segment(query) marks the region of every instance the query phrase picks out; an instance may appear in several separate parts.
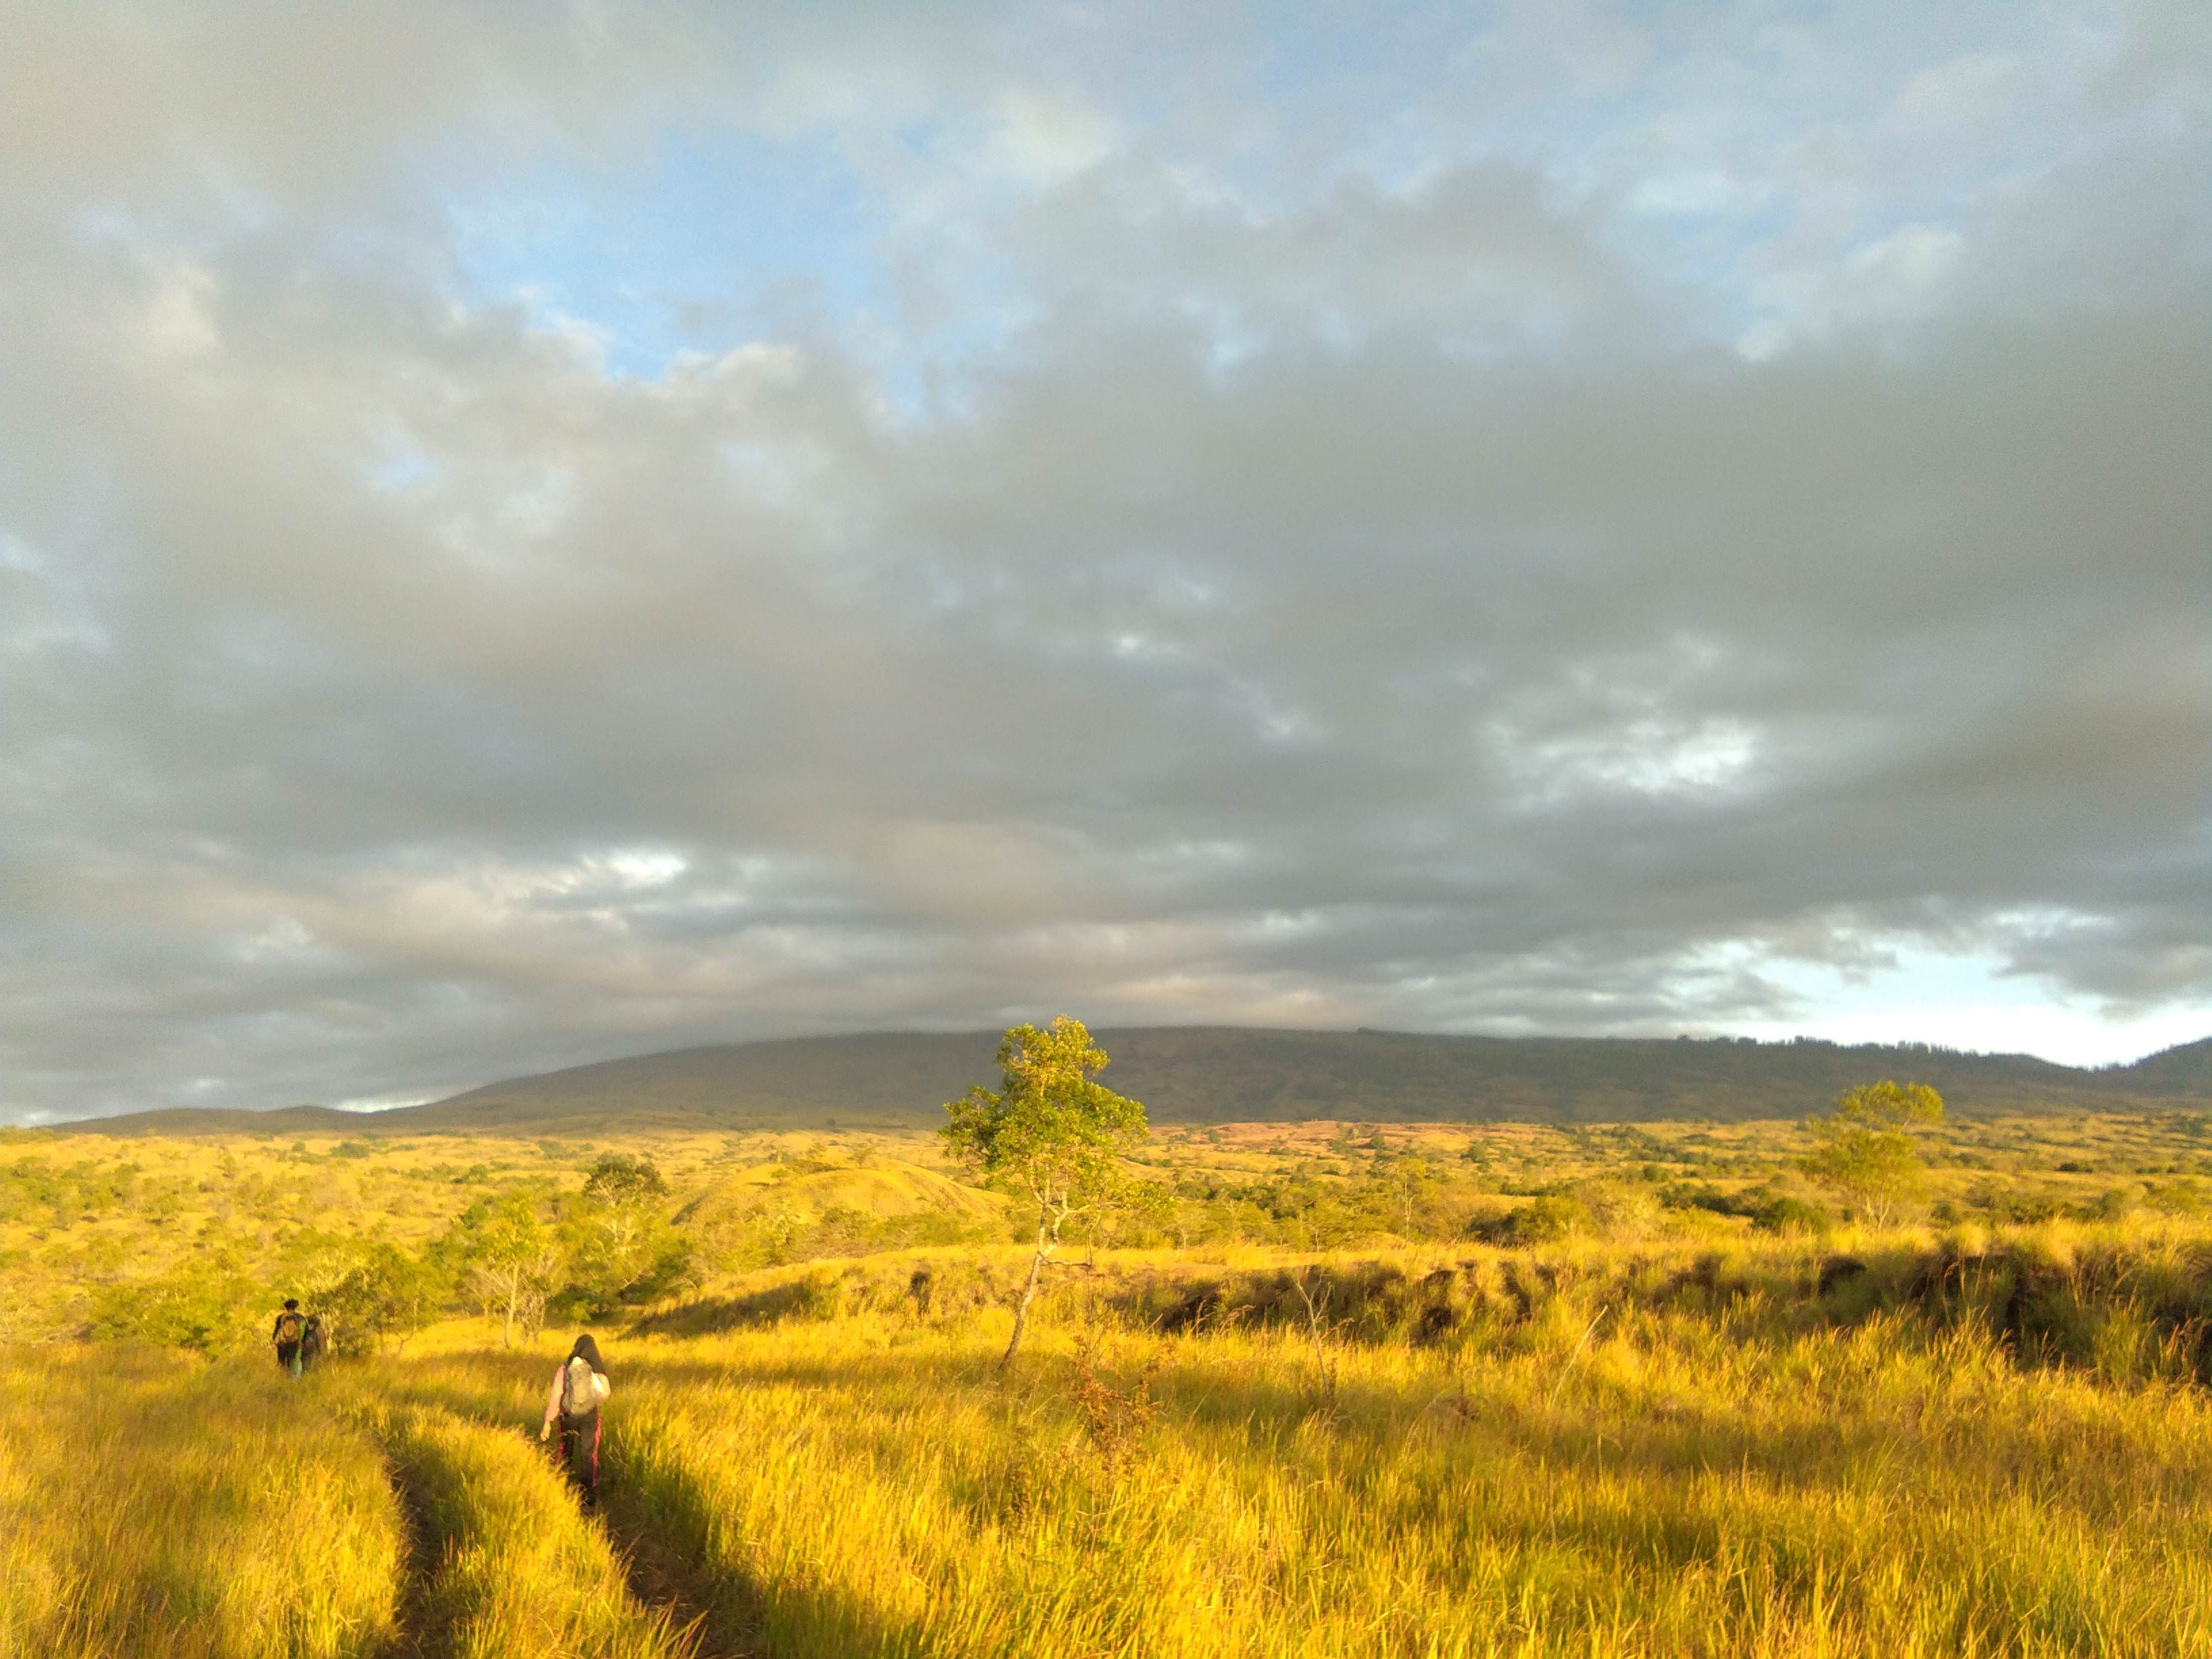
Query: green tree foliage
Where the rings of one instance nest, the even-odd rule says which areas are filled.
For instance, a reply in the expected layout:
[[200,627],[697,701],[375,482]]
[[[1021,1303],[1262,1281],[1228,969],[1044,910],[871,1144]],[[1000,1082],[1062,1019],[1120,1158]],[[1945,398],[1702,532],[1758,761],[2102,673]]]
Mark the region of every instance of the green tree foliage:
[[568,1229],[580,1311],[602,1315],[682,1275],[690,1258],[689,1244],[672,1228],[664,1211],[671,1189],[656,1164],[647,1157],[616,1152],[600,1156],[583,1187],[581,1208]]
[[1389,1206],[1397,1216],[1400,1236],[1409,1238],[1418,1236],[1415,1225],[1416,1211],[1432,1200],[1442,1184],[1430,1158],[1410,1148],[1378,1158],[1371,1178],[1386,1195]]
[[408,1337],[441,1315],[452,1291],[452,1285],[433,1261],[413,1255],[386,1242],[371,1246],[321,1297],[315,1310],[325,1313],[333,1342],[342,1349],[360,1350],[394,1340],[403,1346]]
[[1923,1195],[1925,1184],[1923,1166],[1912,1125],[1941,1121],[1944,1103],[1932,1086],[1884,1080],[1849,1090],[1838,1097],[1832,1112],[1808,1123],[1814,1146],[1802,1162],[1807,1173],[1834,1191],[1861,1217],[1876,1226],[1888,1224]]
[[1111,1202],[1125,1186],[1121,1159],[1142,1142],[1147,1132],[1143,1106],[1097,1084],[1093,1076],[1109,1062],[1080,1021],[1061,1014],[1045,1030],[1026,1024],[1007,1030],[997,1051],[1003,1086],[994,1092],[978,1086],[945,1107],[950,1120],[939,1133],[952,1154],[988,1177],[1005,1180],[1036,1206],[1035,1249],[1001,1367],[1011,1363],[1021,1340],[1042,1267],[1058,1247],[1068,1218]]
[[539,1217],[535,1205],[526,1193],[511,1192],[486,1205],[473,1206],[457,1224],[470,1286],[485,1313],[501,1316],[504,1344],[511,1345],[518,1330],[527,1338],[534,1336],[543,1323],[546,1299],[564,1263],[558,1242]]
[[125,1340],[210,1352],[238,1343],[268,1303],[249,1278],[219,1263],[182,1264],[153,1278],[104,1285],[96,1292],[86,1334],[100,1340]]
[[670,1188],[656,1164],[648,1157],[611,1152],[599,1157],[583,1188],[586,1197],[605,1205],[623,1206],[649,1204],[666,1198]]

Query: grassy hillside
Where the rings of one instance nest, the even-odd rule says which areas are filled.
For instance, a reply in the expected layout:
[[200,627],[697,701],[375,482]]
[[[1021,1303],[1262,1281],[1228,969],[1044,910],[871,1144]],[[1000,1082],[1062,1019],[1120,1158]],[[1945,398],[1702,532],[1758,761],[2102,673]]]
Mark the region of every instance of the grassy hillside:
[[[1914,1046],[1843,1046],[1818,1042],[1462,1037],[1372,1031],[1301,1031],[1196,1027],[1109,1030],[1097,1035],[1115,1060],[1108,1079],[1162,1123],[1334,1121],[1577,1123],[1795,1118],[1824,1109],[1839,1091],[1880,1076],[1931,1082],[1957,1111],[1980,1115],[2212,1103],[2212,1040],[2154,1055],[2131,1066],[2082,1071],[2021,1055],[1981,1055]],[[991,1079],[995,1033],[878,1033],[702,1048],[624,1059],[496,1083],[439,1103],[358,1119],[298,1107],[269,1118],[270,1130],[348,1127],[356,1133],[414,1133],[432,1129],[572,1133],[617,1123],[634,1130],[748,1127],[895,1128],[938,1121],[940,1103]],[[201,1111],[135,1115],[85,1126],[117,1133],[254,1127],[244,1115]]]
[[[1575,1656],[1888,1659],[1890,1656],[2154,1656],[2212,1651],[2212,1116],[2172,1109],[1954,1119],[1925,1128],[1913,1224],[1875,1231],[1806,1175],[1800,1123],[1168,1125],[1129,1161],[1157,1201],[1080,1231],[1048,1276],[1023,1358],[997,1370],[1026,1259],[1006,1195],[972,1186],[919,1131],[477,1133],[0,1136],[0,1658],[380,1659],[416,1654],[653,1659]],[[552,1363],[580,1325],[597,1330],[612,1370],[599,1510],[584,1513],[534,1437]],[[284,1294],[330,1319],[340,1351],[300,1382],[279,1376],[265,1341]],[[525,1262],[540,1300],[506,1343],[499,1261]],[[593,1179],[643,1159],[658,1178],[612,1198]]]
[[[442,1307],[467,1306],[487,1224],[501,1205],[531,1205],[557,1248],[542,1285],[556,1315],[622,1306],[741,1269],[899,1248],[1002,1241],[1020,1231],[1006,1194],[972,1186],[926,1131],[614,1130],[600,1124],[577,1133],[525,1136],[506,1129],[370,1137],[308,1133],[134,1136],[19,1130],[0,1133],[0,1340],[106,1335],[223,1349],[263,1338],[276,1299],[294,1292],[363,1310],[415,1266]],[[1326,1122],[1164,1126],[1129,1165],[1158,1200],[1084,1234],[1082,1243],[1332,1249],[1519,1237],[1533,1216],[1554,1237],[1612,1231],[1727,1237],[1795,1213],[1793,1202],[1842,1212],[1796,1165],[1807,1139],[1796,1122],[1384,1126]],[[2212,1115],[2172,1109],[1954,1119],[1923,1133],[1929,1162],[1925,1212],[1943,1225],[2191,1216],[2212,1211]],[[584,1189],[598,1161],[617,1150],[652,1158],[667,1187],[642,1222],[593,1201]]]
[[[2186,1318],[2206,1305],[2203,1230],[2045,1228],[1957,1246],[1915,1233],[1837,1239],[1863,1269],[1844,1280],[1812,1241],[1582,1241],[1529,1250],[1390,1249],[1370,1255],[1109,1252],[1055,1290],[1033,1350],[1005,1377],[993,1364],[1008,1316],[993,1297],[916,1297],[917,1274],[1007,1279],[1017,1263],[942,1251],[756,1273],[716,1289],[696,1334],[601,1328],[612,1378],[599,1512],[582,1515],[532,1438],[560,1335],[507,1348],[473,1321],[288,1383],[264,1363],[18,1354],[33,1381],[8,1443],[28,1476],[9,1486],[0,1652],[240,1659],[434,1654],[784,1659],[1477,1659],[1477,1656],[1852,1659],[2176,1656],[2212,1649],[2212,1422]],[[1322,1313],[1161,1320],[1131,1286],[1312,1285]],[[2181,1322],[2156,1324],[2129,1288],[2153,1285]]]

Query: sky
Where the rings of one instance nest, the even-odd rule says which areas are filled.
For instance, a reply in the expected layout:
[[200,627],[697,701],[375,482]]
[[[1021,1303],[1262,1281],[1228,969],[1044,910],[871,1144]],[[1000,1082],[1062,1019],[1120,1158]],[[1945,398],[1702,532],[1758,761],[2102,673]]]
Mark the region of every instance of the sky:
[[865,1029],[980,1029],[1066,1010],[1098,1024],[1213,1022],[1453,1031],[1893,1037],[2104,1064],[2212,1033],[2212,7],[2176,3],[1294,6],[0,3],[0,1117],[33,1122],[155,1106],[408,1102],[517,1073],[687,1043]]

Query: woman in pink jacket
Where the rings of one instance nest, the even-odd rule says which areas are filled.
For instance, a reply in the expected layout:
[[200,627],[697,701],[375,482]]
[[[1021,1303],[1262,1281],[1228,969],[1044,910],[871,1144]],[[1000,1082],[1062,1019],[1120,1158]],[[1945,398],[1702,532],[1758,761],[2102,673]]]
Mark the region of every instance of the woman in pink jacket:
[[586,1510],[595,1507],[600,1428],[600,1404],[611,1393],[611,1385],[594,1338],[587,1333],[578,1336],[568,1356],[551,1378],[539,1438],[544,1443],[558,1421],[562,1461]]

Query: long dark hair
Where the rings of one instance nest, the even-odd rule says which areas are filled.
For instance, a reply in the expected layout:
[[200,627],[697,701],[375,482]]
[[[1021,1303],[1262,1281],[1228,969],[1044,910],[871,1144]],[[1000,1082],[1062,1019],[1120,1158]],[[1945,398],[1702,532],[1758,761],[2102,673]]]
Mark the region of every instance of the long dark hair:
[[580,1357],[587,1362],[594,1372],[603,1376],[606,1375],[606,1369],[593,1336],[587,1332],[576,1337],[568,1358],[572,1360]]

